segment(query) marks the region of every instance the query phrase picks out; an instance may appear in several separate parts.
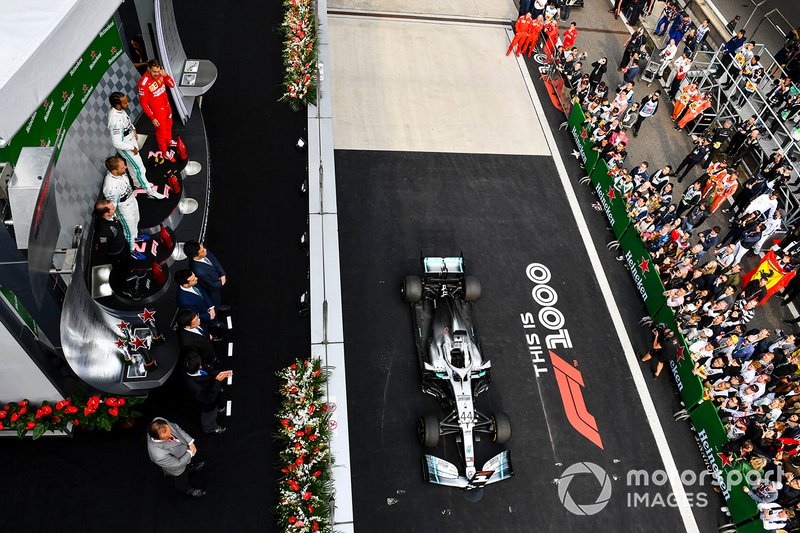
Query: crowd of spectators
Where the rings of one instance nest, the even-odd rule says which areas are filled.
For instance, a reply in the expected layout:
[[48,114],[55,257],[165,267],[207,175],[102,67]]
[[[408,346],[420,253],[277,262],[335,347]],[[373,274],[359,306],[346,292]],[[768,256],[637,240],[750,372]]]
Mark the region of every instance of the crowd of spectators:
[[[754,327],[760,304],[766,303],[771,280],[758,272],[743,283],[743,259],[755,266],[762,252],[773,249],[781,275],[791,276],[800,266],[797,256],[800,229],[784,226],[778,203],[792,173],[791,160],[778,150],[764,156],[758,140],[780,120],[790,122],[800,119],[800,97],[791,85],[797,78],[800,41],[795,30],[775,57],[779,68],[767,73],[742,30],[722,45],[724,71],[720,80],[728,90],[735,84],[742,90],[731,96],[745,99],[758,89],[780,118],[770,124],[759,123],[758,117],[719,121],[704,129],[698,122],[713,105],[710,93],[701,93],[688,76],[697,50],[708,40],[709,20],[695,26],[688,15],[670,0],[665,6],[655,28],[655,36],[668,36],[666,46],[656,55],[658,78],[671,66],[666,95],[660,89],[634,96],[648,40],[641,28],[634,30],[625,44],[618,70],[622,79],[618,84],[606,80],[609,61],[605,56],[590,62],[586,53],[557,40],[558,32],[535,33],[534,43],[528,43],[529,54],[539,43],[551,62],[541,72],[562,77],[574,104],[582,106],[592,147],[608,165],[617,195],[625,199],[628,214],[650,253],[664,285],[667,304],[674,311],[679,328],[677,333],[657,324],[651,348],[641,359],[655,362],[654,375],[657,379],[674,351],[665,349],[683,335],[697,376],[703,381],[707,399],[715,403],[730,440],[723,453],[738,470],[761,472],[760,481],[743,489],[758,503],[765,529],[800,530],[800,337],[779,328]],[[666,160],[657,165],[628,161],[629,132],[636,138],[644,122],[655,114],[666,97],[673,101],[674,128],[698,130],[691,150],[676,168]],[[652,11],[653,0],[618,0],[611,12],[628,14],[628,22]],[[798,275],[783,293],[784,305],[800,293]],[[546,2],[537,2],[544,10],[538,27],[550,23]],[[745,158],[756,171],[748,178],[741,165]],[[786,228],[786,234],[779,242],[775,235]]]

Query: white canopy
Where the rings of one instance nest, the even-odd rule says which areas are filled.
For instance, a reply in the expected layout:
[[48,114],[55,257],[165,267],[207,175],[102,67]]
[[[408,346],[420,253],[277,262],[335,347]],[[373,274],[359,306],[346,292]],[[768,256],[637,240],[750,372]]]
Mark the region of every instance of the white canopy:
[[95,38],[104,25],[115,12],[122,0],[0,0],[0,147],[21,128],[32,113],[51,92]]

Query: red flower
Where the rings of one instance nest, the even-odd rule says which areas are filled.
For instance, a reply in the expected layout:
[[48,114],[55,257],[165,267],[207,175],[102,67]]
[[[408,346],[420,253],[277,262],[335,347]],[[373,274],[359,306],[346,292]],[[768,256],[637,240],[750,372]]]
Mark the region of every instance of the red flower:
[[294,447],[296,450],[300,450],[302,447],[301,443],[296,443]]
[[309,500],[313,496],[311,492],[310,491],[306,491],[303,495],[302,497],[305,501]]
[[97,409],[98,408],[100,403],[100,399],[99,396],[92,396],[87,402],[87,406],[93,409]]
[[316,408],[315,405],[312,404],[309,408],[308,411],[309,414],[313,414],[314,413]]
[[28,400],[25,400],[18,402],[18,406],[25,406],[29,403]]
[[314,507],[313,506],[309,504],[307,507],[310,513],[313,513],[314,509]]
[[318,477],[323,473],[319,470],[312,474],[313,477]]
[[84,416],[88,416],[94,412],[94,410],[89,407],[86,407],[84,410]]
[[19,413],[12,413],[11,418],[11,422],[15,422],[17,421],[19,417]]
[[109,414],[110,414],[115,417],[117,417],[119,413],[118,412],[118,408],[116,407],[113,407],[109,408]]
[[70,405],[65,408],[65,412],[68,414],[73,414],[78,412],[78,408],[74,406]]
[[298,389],[296,387],[292,387],[291,389],[291,393],[293,393],[293,394],[298,392]]
[[78,419],[74,419],[72,422],[72,423],[74,426],[78,426],[79,425],[79,421]]
[[63,400],[56,403],[56,410],[62,410],[69,405],[69,402],[67,400]]
[[322,405],[322,410],[323,412],[327,412],[329,408],[327,403]]
[[281,472],[287,474],[289,473],[289,470],[286,468],[281,468]]
[[314,377],[316,377],[320,375],[321,374],[321,370],[317,369],[319,370],[316,370],[313,374]]
[[318,435],[314,434],[308,437],[309,441],[313,441],[312,442],[318,438]]
[[21,416],[27,413],[27,407],[24,407],[18,411],[18,415]]
[[295,433],[295,436],[299,438],[304,436],[306,434],[302,431],[299,431]]
[[43,415],[43,413],[41,409],[39,411],[38,409],[35,415],[36,420],[37,419],[41,419]]
[[296,370],[297,369],[297,365],[295,364],[293,364],[289,367],[293,370]]
[[0,430],[3,430],[4,428],[3,424],[0,420]]
[[124,398],[120,398],[116,401],[118,402],[118,406],[120,406],[120,407],[125,405],[126,401]]
[[32,421],[28,421],[26,425],[26,430],[30,430],[36,427],[36,423]]
[[288,427],[290,421],[287,419],[285,418],[281,420],[281,424],[285,427]]
[[110,397],[105,400],[105,402],[106,404],[111,407],[115,407],[118,405],[118,401],[117,399],[113,397]]
[[0,419],[4,419],[7,415],[7,412],[5,411],[0,411]]
[[52,414],[53,410],[52,407],[48,406],[49,405],[45,405],[41,407],[41,411],[42,411],[44,415],[48,415]]
[[313,531],[317,531],[319,530],[319,526],[317,522],[316,521],[312,523],[312,529]]
[[288,519],[288,523],[293,524],[298,520],[293,516]]
[[298,457],[295,461],[295,462],[298,466],[303,464],[303,462],[304,462],[302,457]]

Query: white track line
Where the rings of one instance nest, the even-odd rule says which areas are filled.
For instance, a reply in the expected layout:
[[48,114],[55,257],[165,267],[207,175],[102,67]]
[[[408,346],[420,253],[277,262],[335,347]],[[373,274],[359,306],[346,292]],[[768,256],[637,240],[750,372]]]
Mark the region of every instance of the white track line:
[[229,375],[227,379],[227,384],[230,385],[232,384],[232,375]]
[[[524,61],[521,57],[516,57],[517,62],[531,97],[559,174],[560,179],[600,288],[603,295],[618,337],[620,341],[635,385],[643,407],[660,456],[664,464],[686,532],[700,533],[685,491],[680,479],[680,475],[671,452],[653,402],[646,385],[641,369],[622,319],[587,225],[579,206],[572,184],[569,179],[563,161]],[[513,38],[513,32],[508,28],[509,43]]]
[[232,405],[232,401],[230,400],[229,399],[226,403],[226,416],[230,416],[231,414]]
[[229,330],[232,329],[232,318],[233,317],[229,316],[227,318],[227,326]]
[[231,342],[229,343],[228,344],[228,349],[227,354],[229,357],[233,356],[233,343]]

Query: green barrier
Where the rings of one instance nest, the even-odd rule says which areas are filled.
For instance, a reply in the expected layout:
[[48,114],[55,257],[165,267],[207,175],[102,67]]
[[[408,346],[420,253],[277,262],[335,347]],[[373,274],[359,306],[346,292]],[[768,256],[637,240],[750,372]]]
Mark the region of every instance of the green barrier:
[[679,333],[678,338],[678,352],[675,360],[670,361],[670,367],[674,375],[680,393],[686,407],[691,410],[695,406],[703,401],[705,393],[701,378],[694,373],[694,362],[690,354],[687,343]]
[[[63,139],[73,122],[94,90],[109,68],[124,52],[119,29],[112,17],[72,67],[32,114],[23,128],[15,133],[8,145],[0,150],[0,160],[15,164],[23,147],[55,146],[59,154]],[[132,101],[135,88],[131,87],[128,96]]]
[[589,138],[589,132],[584,123],[586,119],[584,112],[579,105],[573,105],[572,109],[568,117],[568,126],[572,135],[587,174],[591,174],[599,158],[599,153],[591,149],[593,145]]
[[631,224],[631,220],[626,211],[626,201],[618,191],[613,188],[613,179],[609,174],[609,168],[606,162],[601,159],[596,164],[590,176],[599,200],[617,238],[620,239],[627,231]]
[[[734,472],[735,468],[724,464],[720,454],[723,446],[729,442],[725,429],[718,415],[716,407],[713,403],[706,401],[697,406],[691,413],[691,419],[696,429],[698,442],[707,462],[711,466],[713,475],[720,484],[720,488],[729,508],[734,523],[740,523],[751,519],[759,513],[756,502],[741,489],[746,483],[743,477]],[[747,524],[747,532],[764,531],[761,521]]]
[[[656,266],[652,261],[651,257],[635,228],[633,228],[619,238],[620,249],[630,271],[639,292],[651,317],[655,319],[666,305],[666,297],[662,294],[665,290]],[[674,325],[674,315],[667,320]]]

